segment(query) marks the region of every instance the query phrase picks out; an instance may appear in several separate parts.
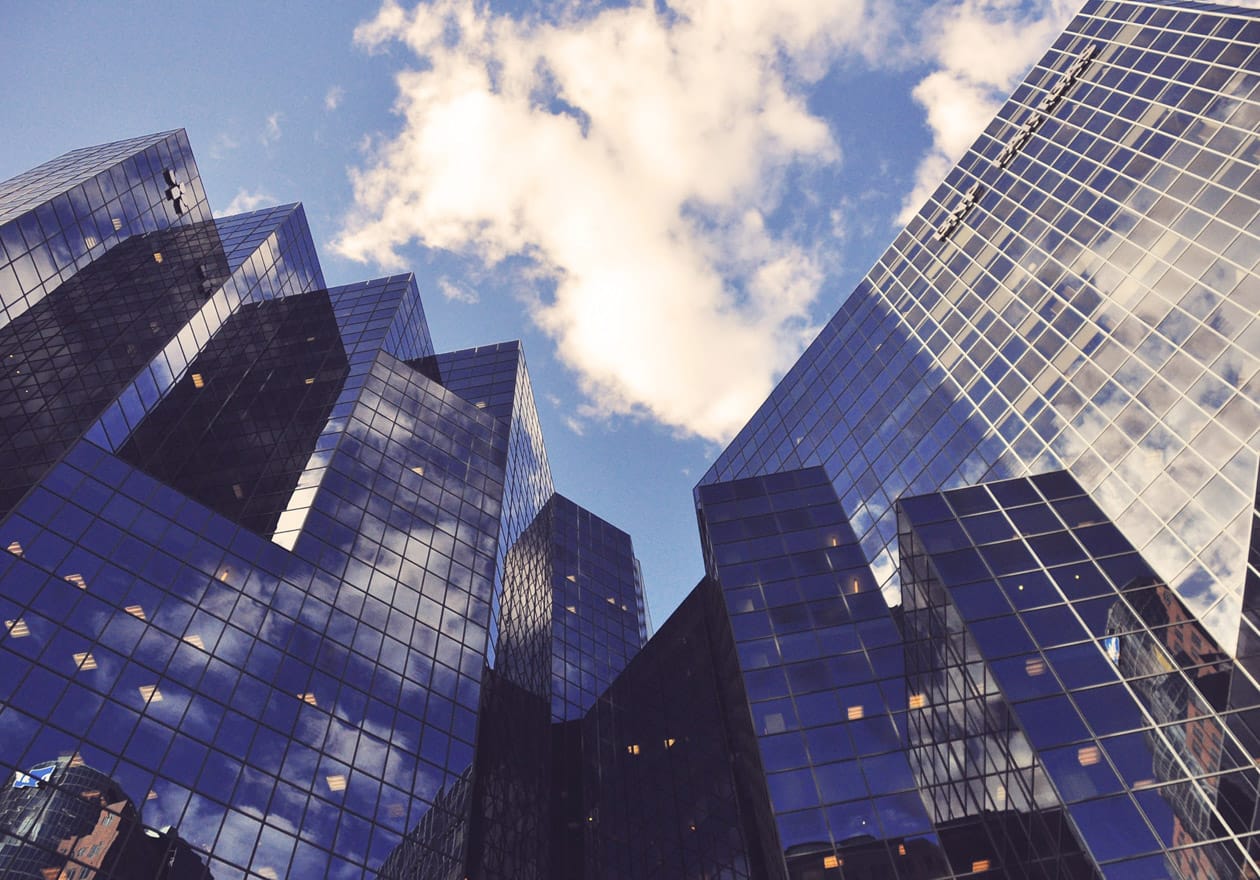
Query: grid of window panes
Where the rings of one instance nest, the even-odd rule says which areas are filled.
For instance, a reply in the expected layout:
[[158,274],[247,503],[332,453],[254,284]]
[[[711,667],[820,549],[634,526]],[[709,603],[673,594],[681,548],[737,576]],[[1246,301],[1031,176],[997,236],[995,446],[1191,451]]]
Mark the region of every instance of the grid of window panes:
[[[894,498],[1001,477],[1068,468],[1225,646],[1235,641],[1260,429],[1260,301],[1258,293],[1260,166],[1259,12],[1191,4],[1091,0],[854,293],[708,474],[705,482],[810,465],[825,466],[890,603],[898,602]],[[1044,112],[1037,109],[1092,46],[1095,52],[1059,101]],[[935,235],[956,207],[964,218],[942,242]],[[1003,168],[998,157],[1016,136],[1023,145]],[[1036,117],[1035,132],[1024,141],[1017,130]]]
[[[188,276],[179,280],[196,288],[203,303],[198,311],[180,326],[174,327],[163,345],[103,411],[85,434],[96,444],[115,452],[120,449],[136,426],[188,371],[188,365],[241,304],[306,292],[321,287],[323,280],[302,210],[293,210],[269,216],[274,225],[247,257],[237,245],[232,259],[241,262],[228,273],[223,270],[223,254],[189,269]],[[215,229],[234,230],[233,220],[214,222]],[[148,256],[156,263],[165,264],[166,254],[159,251]],[[59,300],[63,294],[59,288],[52,300]],[[287,250],[278,249],[282,242]]]
[[227,268],[214,225],[203,223],[132,236],[67,280],[52,293],[0,328],[0,452],[0,515],[4,514],[99,416],[202,307],[206,296],[201,288],[201,267]]
[[[384,351],[396,357],[433,351],[414,276],[407,274],[351,284],[331,289],[328,293],[348,365],[347,373],[322,432],[310,449],[310,456],[294,491],[278,520],[273,540],[290,549],[301,532],[312,500],[327,470],[329,457],[339,444],[346,427],[346,418],[354,410],[366,378],[378,353]],[[399,329],[399,324],[413,324],[405,329]]]
[[879,843],[862,860],[891,878],[917,838],[914,850],[939,847],[916,787],[904,747],[906,699],[901,637],[891,612],[882,599],[825,472],[819,467],[699,487],[697,493],[708,573],[722,588],[782,851],[794,876],[838,867],[848,843],[865,836]]
[[0,718],[13,772],[72,752],[121,783],[149,826],[174,826],[205,855],[215,876],[230,876],[250,867],[261,876],[359,874],[382,860],[470,764],[485,640],[506,431],[499,423],[385,354],[370,371],[292,556],[83,442],[6,521],[3,587],[5,709]]
[[[734,775],[734,748],[726,730],[727,719],[722,690],[739,671],[726,668],[709,632],[726,623],[717,586],[708,581],[692,592],[588,712],[579,729],[583,773],[556,806],[561,827],[555,841],[556,878],[676,878],[684,866],[689,875],[733,879],[770,876],[748,829],[753,813]],[[572,725],[556,725],[563,734]]]
[[[534,520],[554,491],[553,483],[523,350],[517,340],[441,354],[409,362],[475,406],[496,416],[509,426],[506,489],[503,499],[500,542],[497,553],[495,603],[500,595],[506,554],[519,536]],[[490,659],[493,666],[500,612],[495,606],[492,618]]]
[[191,364],[186,374],[137,428],[120,451],[119,456],[221,514],[270,538],[282,512],[291,506],[293,493],[347,377],[349,366],[327,291],[316,292],[242,305]]
[[[950,799],[954,811],[1031,811],[1055,800],[1064,805],[1075,833],[1108,877],[1190,878],[1244,876],[1256,870],[1253,833],[1260,779],[1254,760],[1230,730],[1234,717],[1221,714],[1229,702],[1233,662],[1068,474],[1056,472],[901,501],[902,550],[907,582],[906,626],[915,641],[945,639],[964,651],[918,652],[911,680],[927,684],[922,705],[910,711],[917,724],[931,728],[922,744],[935,753],[931,792]],[[976,736],[967,756],[943,754],[965,731]],[[1013,731],[1004,712],[991,712],[995,691],[1018,725]],[[1060,839],[1040,852],[1053,857],[1071,849]],[[974,712],[976,699],[990,702],[990,712]]]
[[[211,217],[195,163],[183,130],[76,150],[0,184],[0,325],[7,324],[56,289],[62,282],[130,236],[162,229],[178,223],[210,221]],[[183,196],[178,207],[169,195],[171,188],[164,172],[173,171]]]
[[551,619],[551,713],[555,722],[581,718],[646,641],[646,622],[639,614],[643,605],[630,536],[557,493],[547,504],[553,547],[551,561],[552,614]]

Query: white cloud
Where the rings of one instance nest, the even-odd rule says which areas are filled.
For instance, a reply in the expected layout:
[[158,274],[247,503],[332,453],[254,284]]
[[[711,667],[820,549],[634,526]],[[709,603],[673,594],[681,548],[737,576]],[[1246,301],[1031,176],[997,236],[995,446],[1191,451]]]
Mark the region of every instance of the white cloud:
[[936,68],[915,86],[914,97],[925,109],[934,145],[918,166],[914,188],[904,201],[898,224],[905,223],[914,215],[973,142],[1034,62],[1039,58],[1079,8],[1079,0],[943,0],[925,14],[922,26],[922,50]]
[[215,212],[215,217],[224,217],[253,211],[263,207],[275,205],[277,201],[273,196],[262,191],[251,192],[245,189],[240,189],[224,209],[219,212]]
[[337,109],[345,95],[345,89],[338,85],[333,85],[327,92],[324,99],[324,106],[326,110],[331,111]]
[[450,301],[468,304],[477,304],[480,300],[478,293],[454,282],[446,278],[442,278],[438,282],[439,289],[444,298]]
[[264,130],[260,137],[260,141],[264,146],[268,146],[278,141],[282,135],[280,124],[283,114],[278,111],[272,113],[267,116]]
[[489,265],[513,255],[526,255],[548,282],[530,304],[532,319],[555,341],[558,357],[574,370],[588,401],[582,416],[642,415],[715,441],[725,440],[744,423],[813,333],[808,314],[822,281],[827,245],[807,247],[768,227],[764,218],[781,207],[783,175],[793,166],[838,162],[839,151],[825,122],[808,111],[802,92],[839,57],[874,57],[885,26],[863,0],[742,0],[681,0],[659,15],[653,2],[545,23],[496,15],[470,0],[438,0],[407,11],[391,0],[355,36],[369,50],[401,40],[422,62],[397,76],[401,132],[377,141],[363,168],[352,172],[356,205],[334,247],[345,256],[397,268],[400,248],[412,243],[475,254]]

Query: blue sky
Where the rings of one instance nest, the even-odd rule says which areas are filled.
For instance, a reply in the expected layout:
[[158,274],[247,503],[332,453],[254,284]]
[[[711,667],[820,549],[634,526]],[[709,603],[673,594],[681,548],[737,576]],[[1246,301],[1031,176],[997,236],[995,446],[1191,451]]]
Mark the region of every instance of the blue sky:
[[452,0],[419,4],[167,3],[9,3],[0,40],[1,180],[73,148],[171,128],[186,127],[215,213],[302,200],[331,285],[401,270],[416,271],[437,347],[455,349],[512,338],[523,338],[558,490],[632,534],[645,571],[653,617],[659,624],[703,574],[690,489],[893,236],[899,216],[916,209],[1077,7],[1074,0],[777,0],[684,0],[671,4],[481,4]]

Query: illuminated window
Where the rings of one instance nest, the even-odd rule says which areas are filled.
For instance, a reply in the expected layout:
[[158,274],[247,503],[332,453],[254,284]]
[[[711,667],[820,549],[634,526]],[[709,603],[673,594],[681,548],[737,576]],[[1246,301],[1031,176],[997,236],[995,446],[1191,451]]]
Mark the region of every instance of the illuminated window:
[[565,606],[567,611],[570,613],[577,613],[577,609],[575,605],[569,605]]
[[1030,676],[1039,676],[1045,673],[1046,669],[1044,660],[1038,657],[1026,659],[1025,665],[1026,673]]
[[903,856],[907,854],[906,848],[904,844],[898,844],[898,855]]
[[615,598],[613,597],[608,597],[607,600],[608,603],[615,606],[617,603]]
[[226,583],[231,572],[230,567],[225,567],[219,571],[217,575],[218,579]]
[[476,408],[480,409],[484,409],[486,407],[486,403],[485,401],[481,401],[476,403]]
[[306,692],[308,693],[298,694],[299,698],[306,703],[313,706],[318,706],[315,694],[311,692]]
[[65,580],[81,589],[86,589],[86,582],[82,575],[78,573],[75,573],[65,576]]
[[138,689],[146,705],[151,702],[160,702],[163,698],[161,693],[156,685],[140,686]]
[[146,800],[152,800],[157,799],[158,795],[157,792],[151,789],[146,796]]
[[98,245],[98,240],[93,236],[88,235],[84,239],[84,243],[87,248],[92,248]]
[[71,758],[69,765],[71,767],[82,767],[85,763],[81,755],[76,752]]
[[339,792],[344,790],[347,784],[346,777],[342,774],[334,774],[326,776],[326,782],[330,790],[334,792]]
[[97,663],[90,652],[73,653],[75,665],[78,670],[87,671],[93,670],[97,668]]
[[184,636],[184,641],[196,648],[204,650],[205,646],[202,637],[195,634]]
[[570,575],[566,575],[566,579],[570,582],[576,583],[576,576],[572,574],[568,574]]
[[990,868],[990,860],[986,859],[972,861],[972,872],[979,872],[988,871]]
[[268,880],[278,880],[278,876],[279,876],[275,870],[269,867],[264,867],[258,870],[259,876]]
[[640,754],[640,746],[637,744],[632,744],[627,746],[627,752],[632,755],[636,755]]
[[860,584],[858,578],[853,578],[851,585],[851,593],[856,594],[860,592]]
[[153,257],[154,261],[159,264],[163,262],[163,256],[161,252],[154,252]]
[[5,622],[9,635],[15,638],[19,638],[29,636],[30,632],[27,623],[22,619],[6,620]]
[[1100,752],[1098,746],[1092,745],[1082,747],[1078,749],[1078,763],[1082,766],[1091,766],[1097,764],[1100,760]]
[[922,709],[926,704],[926,698],[924,694],[911,694],[908,702],[909,708],[916,709]]
[[676,742],[676,738],[669,737],[664,740],[664,745],[666,749],[670,749]]
[[121,231],[123,224],[121,218],[111,218],[112,225],[115,231]]
[[840,867],[842,861],[835,855],[829,855],[824,857],[823,864],[824,869],[832,869]]
[[420,476],[424,476],[424,466],[419,466],[412,467],[411,470],[414,473]]
[[10,553],[19,557],[23,555],[23,548],[19,541],[15,540],[8,545],[7,549]]
[[147,620],[142,606],[137,604],[125,606],[125,611],[141,620]]
[[308,385],[312,385],[316,379],[313,377],[308,377],[304,380],[304,384]]
[[200,373],[193,373],[190,377],[195,388],[199,389],[205,387],[205,381],[203,375]]
[[239,500],[244,498],[245,494],[244,489],[242,485],[237,483],[232,486],[234,496]]
[[862,705],[848,707],[847,714],[848,720],[861,720],[864,716],[864,709]]

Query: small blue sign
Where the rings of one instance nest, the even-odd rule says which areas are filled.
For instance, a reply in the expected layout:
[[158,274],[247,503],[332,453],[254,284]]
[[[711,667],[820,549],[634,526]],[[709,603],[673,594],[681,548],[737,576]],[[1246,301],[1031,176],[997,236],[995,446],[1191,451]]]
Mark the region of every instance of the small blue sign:
[[13,788],[39,788],[41,784],[49,780],[57,768],[55,764],[33,768],[29,773],[16,772],[14,781]]

